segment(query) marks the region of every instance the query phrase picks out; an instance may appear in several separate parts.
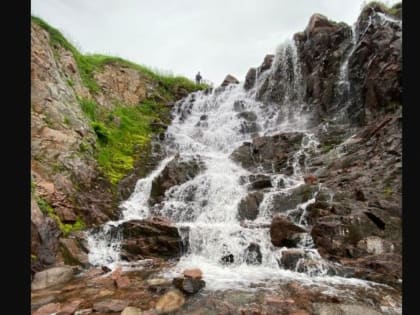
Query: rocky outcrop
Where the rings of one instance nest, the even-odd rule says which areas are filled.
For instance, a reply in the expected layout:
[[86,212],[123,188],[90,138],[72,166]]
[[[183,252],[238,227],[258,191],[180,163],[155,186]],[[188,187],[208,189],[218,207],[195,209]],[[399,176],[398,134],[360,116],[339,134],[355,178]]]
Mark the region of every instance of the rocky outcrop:
[[154,219],[140,220],[133,220],[125,222],[116,228],[122,234],[121,249],[121,257],[125,260],[130,261],[134,261],[146,258],[158,257],[167,258],[177,258],[182,254],[183,248],[183,244],[177,228],[167,221],[159,218],[152,218]]
[[297,150],[299,150],[303,134],[298,132],[291,132],[287,133],[283,133],[273,136],[255,137],[252,142],[246,142],[241,146],[232,152],[231,157],[234,161],[238,162],[241,166],[250,171],[256,173],[261,170],[268,173],[279,173],[283,172],[288,173],[293,172],[287,162]]
[[186,182],[194,178],[198,173],[204,169],[204,165],[203,164],[198,157],[193,157],[190,159],[182,157],[176,155],[173,160],[169,162],[159,175],[153,180],[152,185],[149,201],[152,205],[159,202],[163,201],[166,191],[172,187]]
[[352,83],[353,93],[359,97],[355,100],[363,105],[363,114],[362,118],[364,122],[370,122],[384,114],[395,111],[402,104],[402,27],[401,20],[397,18],[393,21],[388,20],[383,14],[389,15],[389,10],[382,5],[374,2],[365,7],[358,18],[356,25],[356,31],[359,36],[358,43],[349,61],[349,77]]

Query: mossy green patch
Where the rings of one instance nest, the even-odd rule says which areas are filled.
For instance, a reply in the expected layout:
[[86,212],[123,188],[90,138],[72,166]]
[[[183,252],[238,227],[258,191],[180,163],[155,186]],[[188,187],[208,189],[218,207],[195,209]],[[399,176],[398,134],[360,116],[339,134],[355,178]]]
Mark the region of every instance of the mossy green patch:
[[55,212],[53,207],[44,199],[42,197],[36,196],[36,200],[41,211],[46,215],[54,219],[63,235],[66,236],[71,232],[77,231],[86,228],[86,225],[81,217],[78,217],[75,223],[73,224],[67,224],[63,223],[59,217]]

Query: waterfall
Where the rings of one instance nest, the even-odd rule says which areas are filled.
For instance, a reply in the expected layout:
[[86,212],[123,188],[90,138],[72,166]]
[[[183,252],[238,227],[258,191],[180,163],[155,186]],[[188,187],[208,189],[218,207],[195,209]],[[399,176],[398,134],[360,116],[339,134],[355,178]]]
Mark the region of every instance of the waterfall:
[[[166,271],[167,277],[187,268],[200,268],[205,276],[207,289],[215,289],[248,286],[252,283],[263,283],[270,280],[290,278],[308,281],[313,278],[327,277],[333,264],[322,259],[315,247],[306,218],[306,208],[315,201],[316,191],[305,201],[283,212],[289,219],[306,230],[297,245],[302,254],[294,270],[287,270],[280,261],[287,248],[274,247],[271,242],[269,228],[273,216],[272,207],[274,198],[279,195],[288,196],[296,188],[304,184],[305,165],[301,156],[308,157],[317,152],[318,141],[306,126],[310,113],[306,112],[304,88],[298,55],[293,40],[278,47],[271,69],[258,74],[254,87],[246,92],[240,83],[208,91],[194,92],[174,105],[172,123],[167,129],[163,146],[167,156],[151,174],[139,180],[132,195],[121,204],[122,216],[120,220],[107,223],[100,231],[92,231],[89,236],[89,259],[92,264],[113,266],[121,262],[118,254],[120,235],[110,235],[111,227],[133,219],[144,219],[152,215],[148,203],[152,182],[172,159],[175,154],[181,159],[199,158],[205,167],[195,178],[169,189],[159,206],[153,208],[153,213],[168,218],[184,233],[188,234],[188,249],[174,268]],[[260,136],[267,136],[291,131],[304,133],[301,142],[295,153],[287,162],[294,171],[290,174],[266,173],[272,184],[272,188],[266,188],[256,220],[241,222],[238,218],[238,205],[248,193],[246,186],[241,183],[241,179],[252,174],[229,158],[231,153],[245,142]],[[348,60],[354,49],[355,43],[341,69],[343,85],[347,90],[348,80]],[[249,246],[255,249],[252,253]]]

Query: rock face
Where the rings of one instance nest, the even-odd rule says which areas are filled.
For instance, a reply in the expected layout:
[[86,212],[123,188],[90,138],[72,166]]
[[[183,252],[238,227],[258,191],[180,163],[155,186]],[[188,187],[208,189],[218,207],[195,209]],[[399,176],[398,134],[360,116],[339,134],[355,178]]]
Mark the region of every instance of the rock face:
[[38,290],[46,288],[65,283],[72,279],[73,275],[73,269],[69,267],[54,267],[46,270],[35,273],[35,275],[31,285],[31,290]]
[[154,219],[138,220],[133,220],[125,222],[116,228],[122,236],[121,249],[121,257],[126,260],[133,261],[141,259],[154,257],[169,258],[176,258],[181,255],[183,248],[183,244],[177,228],[167,221],[159,218]]
[[270,228],[270,233],[271,241],[274,246],[281,247],[285,246],[286,247],[296,247],[298,240],[299,242],[298,234],[306,232],[303,228],[298,226],[294,224],[289,220],[283,216],[275,216],[272,221]]
[[363,120],[368,123],[379,117],[385,112],[391,112],[398,108],[402,102],[402,35],[401,20],[399,20],[400,24],[385,22],[383,17],[379,14],[384,13],[388,14],[388,10],[380,4],[373,3],[364,8],[357,21],[356,29],[359,34],[364,34],[363,38],[355,50],[349,61],[349,78],[353,83],[354,92],[360,97],[356,100],[363,104]]
[[247,142],[232,152],[231,157],[234,161],[238,162],[241,166],[250,171],[256,173],[261,169],[265,172],[270,173],[276,173],[287,172],[288,160],[300,147],[303,134],[298,132],[291,132],[287,133],[283,133],[273,136],[255,137],[252,142]]
[[200,171],[204,169],[204,166],[198,157],[187,160],[183,160],[177,155],[173,160],[169,162],[160,174],[153,180],[149,202],[153,204],[161,202],[164,198],[165,192],[172,187],[176,185],[179,185],[195,177]]
[[255,68],[250,68],[247,73],[246,76],[244,84],[244,89],[247,90],[251,89],[255,84],[257,72],[257,69]]

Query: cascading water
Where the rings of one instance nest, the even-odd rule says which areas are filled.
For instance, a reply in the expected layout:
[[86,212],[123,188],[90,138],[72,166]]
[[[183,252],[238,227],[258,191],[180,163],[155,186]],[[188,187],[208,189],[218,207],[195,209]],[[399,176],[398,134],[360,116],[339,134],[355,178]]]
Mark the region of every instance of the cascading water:
[[[248,287],[253,283],[263,283],[269,280],[291,278],[306,281],[317,278],[326,278],[333,265],[320,257],[309,234],[310,228],[306,220],[306,208],[315,201],[316,191],[304,202],[290,208],[285,213],[289,219],[306,230],[297,245],[302,255],[294,270],[287,270],[279,263],[286,248],[279,248],[272,245],[269,232],[269,226],[273,216],[271,209],[272,200],[278,194],[289,195],[293,189],[304,184],[305,164],[301,162],[301,156],[309,156],[317,150],[318,140],[306,128],[306,121],[303,85],[297,53],[293,41],[279,47],[271,69],[259,74],[254,88],[246,92],[241,85],[231,85],[208,92],[195,92],[176,104],[173,112],[175,116],[167,131],[164,146],[168,157],[147,177],[139,180],[131,197],[121,204],[122,212],[121,220],[107,223],[101,230],[90,234],[88,240],[90,249],[89,258],[92,264],[113,266],[120,261],[118,236],[112,235],[110,228],[130,219],[145,219],[152,214],[167,217],[181,230],[187,234],[189,247],[187,252],[173,269],[165,271],[168,276],[188,268],[199,268],[203,271],[207,289],[240,287]],[[266,189],[255,221],[238,221],[238,204],[249,193],[240,180],[252,174],[230,159],[229,155],[245,141],[249,141],[258,136],[269,135],[296,130],[304,134],[299,149],[287,162],[293,167],[293,174],[264,174],[270,177],[272,188]],[[170,188],[159,206],[151,209],[148,204],[152,182],[177,153],[181,159],[199,158],[205,167],[196,177],[180,185]],[[276,96],[276,102],[257,101],[262,88]],[[275,82],[279,82],[281,77],[282,89],[276,94]],[[360,284],[364,282],[360,280],[347,279]],[[343,79],[347,76],[344,64]]]

